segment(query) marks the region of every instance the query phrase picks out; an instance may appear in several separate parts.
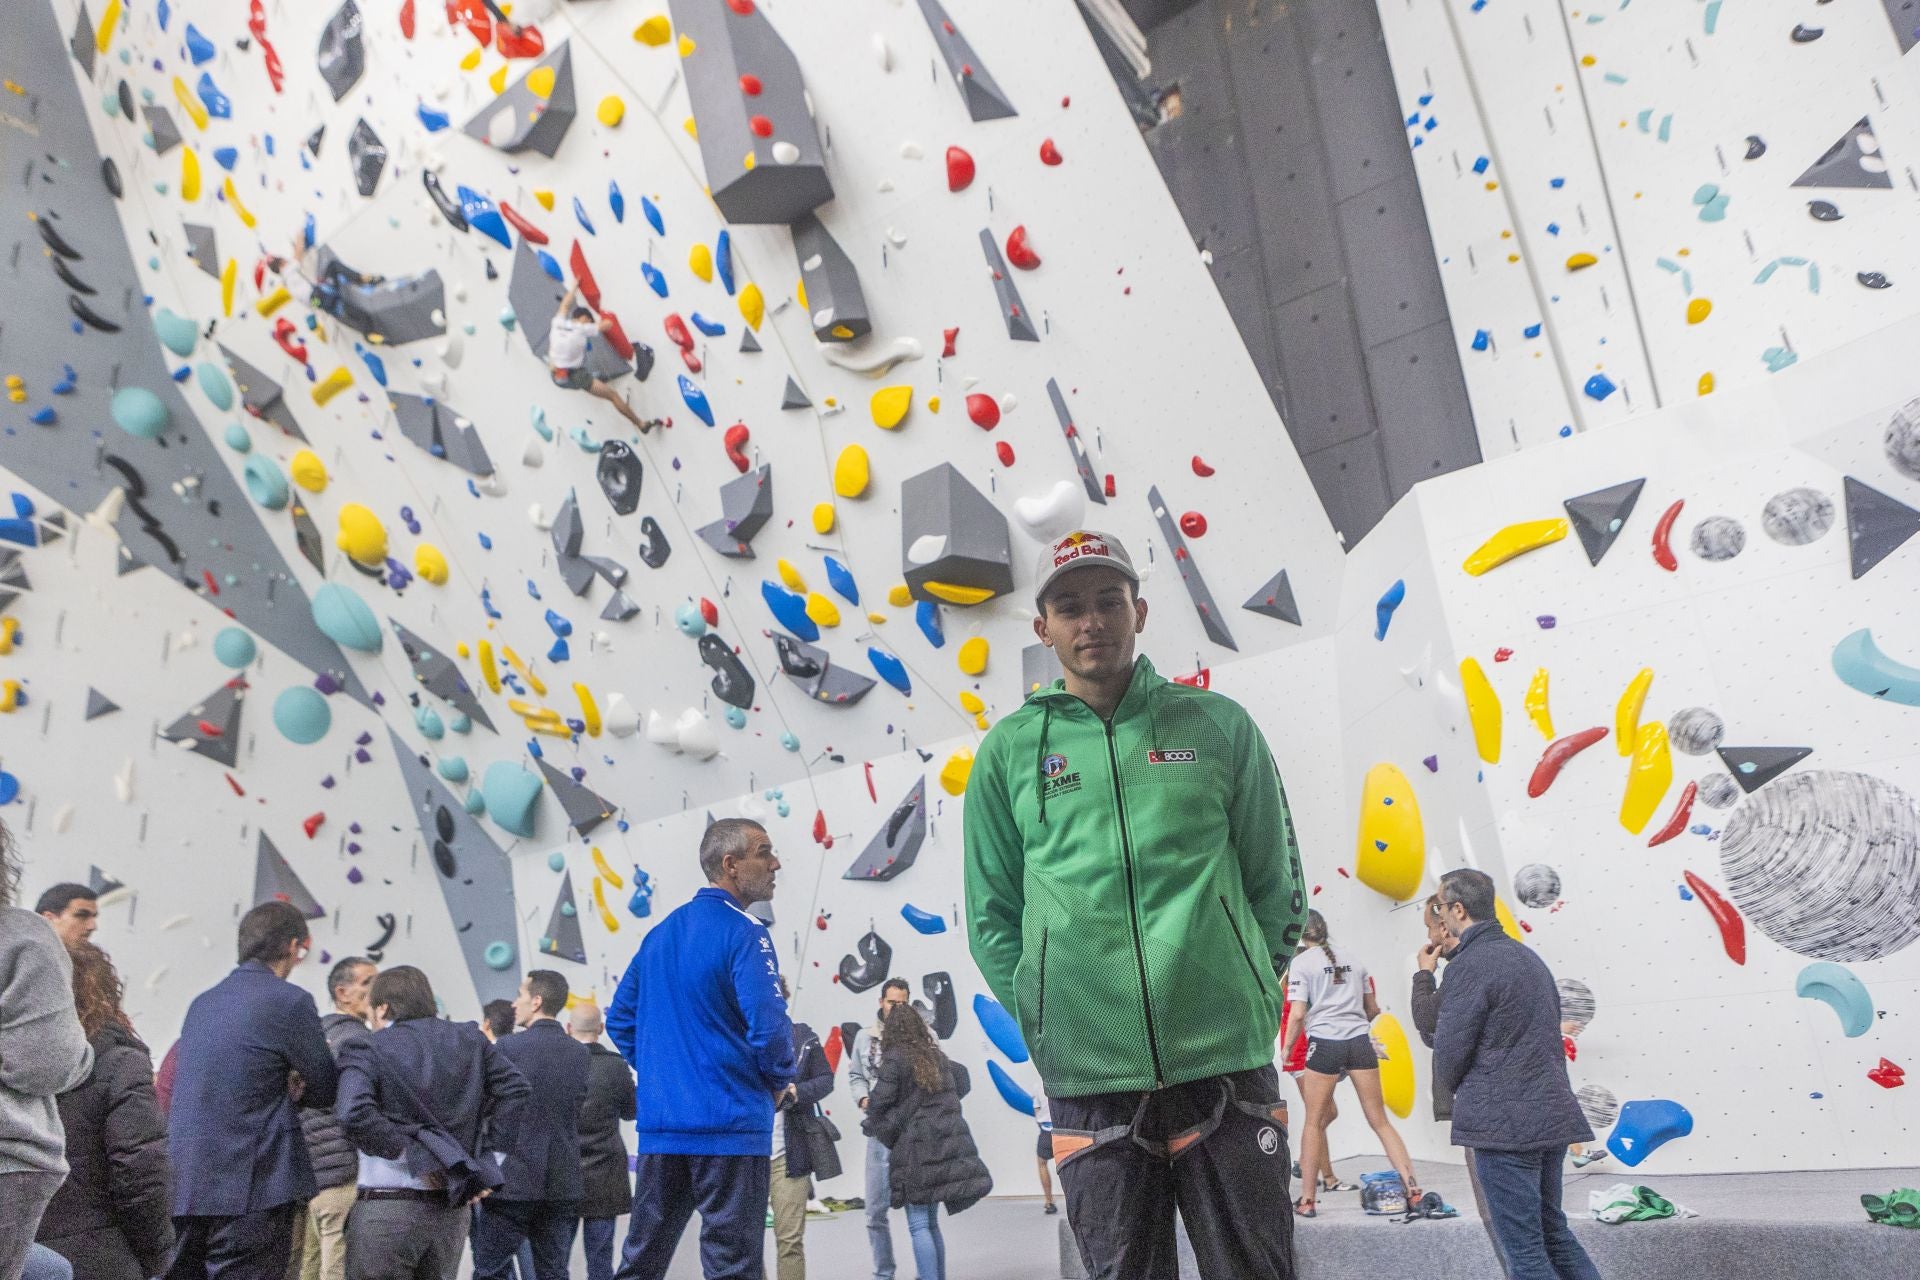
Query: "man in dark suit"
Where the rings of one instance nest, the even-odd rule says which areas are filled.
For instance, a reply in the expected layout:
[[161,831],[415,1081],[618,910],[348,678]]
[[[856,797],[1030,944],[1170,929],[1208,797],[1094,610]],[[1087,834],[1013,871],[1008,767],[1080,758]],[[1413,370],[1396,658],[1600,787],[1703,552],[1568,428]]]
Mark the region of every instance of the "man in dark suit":
[[312,948],[308,924],[300,910],[280,900],[254,906],[239,922],[237,946],[239,967],[192,1002],[181,1032],[170,1114],[169,1151],[174,1177],[172,1205],[178,1245],[168,1280],[282,1280],[288,1268],[296,1209],[314,1196],[316,1187],[296,1104],[331,1105],[336,1093],[336,1068],[312,997],[286,979]]
[[569,1033],[587,1048],[589,1055],[588,1097],[581,1110],[580,1125],[584,1196],[579,1209],[588,1280],[611,1280],[617,1220],[629,1212],[634,1191],[621,1124],[636,1117],[635,1075],[622,1057],[603,1042],[604,1018],[597,1004],[582,1002],[569,1015]]
[[525,977],[514,1005],[518,1033],[501,1039],[495,1046],[534,1086],[520,1134],[505,1150],[505,1185],[482,1206],[475,1238],[475,1280],[509,1280],[514,1259],[523,1239],[532,1246],[535,1280],[566,1280],[584,1190],[579,1131],[580,1108],[586,1097],[590,1055],[585,1046],[572,1039],[556,1018],[568,1001],[568,986],[561,974],[548,970],[533,970]]

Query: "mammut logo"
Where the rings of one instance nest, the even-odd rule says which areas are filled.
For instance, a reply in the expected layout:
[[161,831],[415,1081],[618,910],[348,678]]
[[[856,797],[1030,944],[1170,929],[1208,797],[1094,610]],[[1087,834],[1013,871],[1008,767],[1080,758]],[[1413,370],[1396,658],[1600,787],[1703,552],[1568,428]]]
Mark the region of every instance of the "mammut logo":
[[1044,776],[1050,779],[1055,778],[1065,771],[1068,763],[1067,757],[1056,753],[1047,755],[1042,761],[1041,770]]
[[1256,1136],[1257,1145],[1263,1154],[1271,1156],[1277,1152],[1279,1144],[1278,1132],[1272,1126],[1265,1126],[1260,1129]]
[[1149,750],[1148,755],[1148,763],[1155,764],[1197,763],[1197,752],[1189,749],[1176,749],[1174,750]]

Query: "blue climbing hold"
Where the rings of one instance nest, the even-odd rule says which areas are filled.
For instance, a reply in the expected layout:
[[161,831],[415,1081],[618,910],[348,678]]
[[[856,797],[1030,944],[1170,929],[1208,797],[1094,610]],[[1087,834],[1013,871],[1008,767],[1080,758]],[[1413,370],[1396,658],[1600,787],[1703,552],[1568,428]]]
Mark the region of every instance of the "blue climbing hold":
[[719,234],[714,252],[715,269],[728,295],[733,296],[735,291],[730,231],[723,228]]
[[544,249],[536,249],[535,253],[544,272],[555,280],[564,282],[564,273],[562,268],[555,257]]
[[545,614],[545,620],[551,631],[558,637],[566,637],[571,635],[573,630],[572,625],[568,619],[549,608]]
[[1405,580],[1396,580],[1380,597],[1376,605],[1376,626],[1375,637],[1377,641],[1384,640],[1394,613],[1404,600],[1406,592]]
[[219,90],[207,72],[203,72],[196,86],[196,92],[211,117],[219,119],[230,119],[232,115],[232,105],[226,95]]
[[661,215],[657,207],[649,197],[642,196],[641,202],[643,215],[657,234],[665,235],[664,223]]
[[918,933],[925,935],[934,935],[946,932],[947,924],[943,916],[922,910],[910,904],[904,904],[901,909],[901,915]]
[[1474,351],[1483,352],[1488,350],[1490,345],[1490,332],[1484,329],[1476,329],[1471,342],[1471,347]]
[[667,298],[669,294],[668,284],[664,275],[655,265],[649,262],[641,262],[640,269],[643,277],[647,283],[660,298]]
[[824,560],[828,582],[833,590],[849,602],[857,606],[860,602],[860,596],[856,582],[850,570],[841,562],[831,556],[825,556]]
[[230,173],[234,171],[238,158],[238,148],[227,146],[215,149],[212,153],[214,160],[225,171]]
[[628,910],[634,917],[644,919],[651,915],[651,900],[653,889],[650,876],[636,866],[633,877],[634,889],[628,903]]
[[912,692],[911,682],[905,667],[899,658],[877,647],[869,647],[867,652],[871,665],[884,681],[904,695],[911,696]]
[[573,210],[577,220],[584,230],[590,235],[598,235],[593,225],[580,198],[576,194],[573,198]]
[[985,993],[977,993],[973,999],[973,1010],[989,1040],[1015,1064],[1029,1061],[1029,1054],[1016,1019],[1001,1005]]
[[763,580],[761,587],[763,599],[781,626],[800,639],[811,642],[819,640],[819,627],[807,613],[805,598],[782,587],[774,582]]
[[1661,1146],[1672,1140],[1689,1135],[1693,1128],[1693,1117],[1685,1107],[1670,1099],[1628,1101],[1621,1107],[1616,1124],[1606,1143],[1607,1149],[1627,1167],[1637,1166]]
[[357,342],[355,349],[377,384],[383,387],[388,386],[388,377],[384,361],[381,357]]
[[713,411],[704,391],[685,374],[680,374],[677,379],[679,390],[687,406],[706,426],[713,427],[715,423]]
[[17,777],[9,772],[0,769],[0,807],[13,802],[18,796],[20,792],[20,783]]
[[608,186],[608,201],[616,223],[624,223],[625,199],[616,181],[610,179]]
[[1485,174],[1490,166],[1490,159],[1485,156],[1480,156],[1473,162],[1472,169],[1475,174]]
[[462,184],[455,189],[464,216],[469,226],[492,238],[505,248],[512,249],[512,241],[504,219],[490,198]]
[[929,600],[921,600],[916,603],[915,616],[916,625],[934,648],[938,649],[944,647],[945,640],[939,608],[937,602]]
[[1028,1117],[1036,1115],[1036,1104],[1032,1095],[1012,1079],[997,1061],[989,1059],[988,1064],[989,1075],[1001,1097],[1012,1109]]
[[570,657],[570,650],[567,640],[563,638],[557,638],[547,652],[548,661],[556,663],[568,661]]
[[189,58],[193,65],[201,66],[217,57],[217,47],[190,22],[186,27],[184,35],[185,43]]
[[416,113],[423,126],[430,132],[439,132],[451,126],[449,114],[427,106],[423,101],[417,104]]
[[700,312],[696,311],[690,314],[689,319],[693,326],[706,336],[711,337],[723,336],[727,331],[724,324],[706,319]]
[[1616,385],[1605,373],[1596,373],[1587,379],[1583,386],[1583,390],[1586,395],[1597,402],[1603,402],[1618,389]]
[[1843,1032],[1849,1038],[1861,1036],[1872,1026],[1874,1019],[1874,1003],[1863,982],[1843,965],[1827,962],[1813,962],[1804,967],[1796,978],[1796,994],[1801,997],[1819,1000],[1832,1008],[1839,1018]]

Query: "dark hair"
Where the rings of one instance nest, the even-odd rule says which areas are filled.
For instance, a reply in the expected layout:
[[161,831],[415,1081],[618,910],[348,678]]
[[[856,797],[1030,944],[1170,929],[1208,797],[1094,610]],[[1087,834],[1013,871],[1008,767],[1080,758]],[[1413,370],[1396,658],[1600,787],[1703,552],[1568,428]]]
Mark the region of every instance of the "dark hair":
[[884,1001],[886,991],[897,989],[905,993],[910,997],[912,989],[908,981],[898,976],[887,978],[881,987],[881,997]]
[[34,909],[37,913],[57,915],[63,913],[76,900],[97,901],[98,893],[87,885],[69,882],[53,885],[41,894]]
[[239,963],[258,961],[264,964],[270,964],[284,957],[290,945],[308,939],[310,931],[306,917],[299,909],[285,901],[271,900],[254,907],[243,916],[238,926],[237,951]]
[[486,1003],[482,1010],[482,1018],[488,1030],[496,1039],[513,1034],[515,1026],[515,1017],[512,1002],[504,999],[496,999]]
[[1302,950],[1316,945],[1325,952],[1330,963],[1333,984],[1339,985],[1345,983],[1345,975],[1338,963],[1337,956],[1330,944],[1328,927],[1322,913],[1310,909],[1301,936]]
[[400,965],[381,971],[374,980],[370,994],[370,1003],[373,1007],[386,1006],[389,1013],[389,1021],[396,1022],[435,1017],[437,1012],[435,998],[428,978],[420,969],[409,965]]
[[336,963],[329,972],[326,989],[330,999],[336,999],[339,988],[349,985],[359,967],[375,967],[374,962],[364,956],[349,956]]
[[0,906],[12,905],[21,873],[21,867],[15,856],[16,847],[10,832],[4,821],[0,821]]
[[131,1024],[122,1007],[123,984],[107,953],[91,943],[84,943],[69,950],[72,966],[72,981],[77,1015],[84,1031],[90,1038],[110,1024],[131,1030]]
[[576,305],[570,314],[570,317],[575,320],[591,320],[593,314],[590,308],[582,305]]
[[556,971],[542,969],[529,971],[526,977],[527,990],[536,998],[541,1014],[556,1015],[565,1008],[570,994],[566,979]]
[[926,1092],[937,1092],[947,1087],[946,1058],[918,1010],[907,1004],[901,1004],[890,1011],[883,1025],[883,1060],[897,1054],[908,1061],[915,1083]]
[[699,847],[699,859],[702,870],[710,883],[716,883],[723,870],[723,859],[727,856],[743,856],[747,849],[750,832],[766,833],[764,826],[757,821],[743,818],[718,819],[707,827]]
[[1444,903],[1457,903],[1463,907],[1470,921],[1477,923],[1496,918],[1496,891],[1493,879],[1482,871],[1471,869],[1458,869],[1445,873],[1441,878],[1440,895]]

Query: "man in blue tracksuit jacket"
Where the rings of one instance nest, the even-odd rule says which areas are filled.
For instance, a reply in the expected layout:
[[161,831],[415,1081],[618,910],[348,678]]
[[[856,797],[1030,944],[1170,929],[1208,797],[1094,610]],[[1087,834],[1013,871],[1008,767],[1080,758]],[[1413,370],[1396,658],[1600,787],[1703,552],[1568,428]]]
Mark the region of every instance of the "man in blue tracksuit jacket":
[[747,819],[724,819],[710,824],[700,846],[700,863],[710,884],[653,928],[623,977],[606,1019],[608,1035],[638,1075],[636,1188],[629,1230],[616,1280],[662,1280],[681,1236],[696,1209],[702,1215],[701,1260],[706,1280],[761,1280],[775,1106],[793,1092],[797,1066],[776,956],[768,929],[744,908],[772,898],[779,864],[765,828]]

